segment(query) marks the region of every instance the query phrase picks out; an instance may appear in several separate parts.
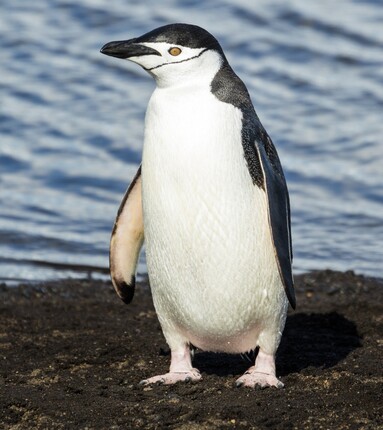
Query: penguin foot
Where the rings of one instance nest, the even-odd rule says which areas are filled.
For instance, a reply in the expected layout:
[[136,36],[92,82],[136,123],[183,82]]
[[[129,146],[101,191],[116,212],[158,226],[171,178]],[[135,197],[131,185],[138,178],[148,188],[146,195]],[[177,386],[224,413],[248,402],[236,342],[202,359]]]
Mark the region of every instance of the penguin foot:
[[236,380],[236,387],[241,387],[242,386],[252,388],[258,388],[263,389],[269,387],[283,388],[284,384],[274,375],[260,372],[256,371],[253,366],[242,376]]
[[236,387],[244,386],[252,388],[262,388],[270,387],[283,388],[284,384],[280,381],[279,381],[275,375],[276,374],[275,367],[275,358],[274,354],[267,353],[260,348],[256,358],[255,365],[249,368],[245,374],[240,377],[236,382]]
[[190,345],[185,343],[177,349],[171,349],[171,360],[170,369],[168,373],[162,375],[158,375],[141,381],[140,385],[146,386],[147,385],[158,384],[171,385],[180,382],[195,382],[201,380],[201,375],[198,369],[192,367],[190,349]]
[[198,381],[202,378],[200,373],[197,369],[193,368],[189,371],[177,372],[173,371],[162,375],[158,375],[141,381],[139,384],[143,386],[151,385],[155,384],[162,385],[170,385],[174,384],[178,382],[194,382]]

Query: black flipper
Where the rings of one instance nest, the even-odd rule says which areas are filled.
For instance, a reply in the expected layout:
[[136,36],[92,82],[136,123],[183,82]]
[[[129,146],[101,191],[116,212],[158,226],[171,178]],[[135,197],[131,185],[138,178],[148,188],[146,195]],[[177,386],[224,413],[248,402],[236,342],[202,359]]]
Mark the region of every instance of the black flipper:
[[280,275],[283,282],[287,297],[293,309],[296,307],[296,303],[292,270],[292,251],[291,234],[290,205],[288,191],[282,168],[275,148],[268,135],[263,144],[256,143],[256,147],[262,168],[266,187],[266,193],[268,201],[269,217],[269,222]]
[[110,272],[113,285],[119,297],[127,304],[131,302],[134,296],[135,282],[135,275],[138,258],[144,239],[144,233],[142,207],[141,186],[141,166],[140,166],[133,180],[125,194],[119,208],[112,233],[110,245]]

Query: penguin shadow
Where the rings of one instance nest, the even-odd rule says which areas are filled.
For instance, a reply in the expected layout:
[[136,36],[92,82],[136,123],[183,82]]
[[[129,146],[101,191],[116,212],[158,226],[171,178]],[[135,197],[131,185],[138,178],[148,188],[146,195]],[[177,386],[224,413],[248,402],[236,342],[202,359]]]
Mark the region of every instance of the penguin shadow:
[[[301,371],[309,367],[322,368],[331,368],[344,359],[354,350],[361,347],[361,337],[358,333],[355,323],[336,312],[321,314],[313,314],[299,313],[288,316],[283,336],[277,355],[277,375],[282,376]],[[197,351],[192,364],[201,371],[209,375],[226,376],[239,375],[245,372],[253,363],[258,351],[253,351],[248,354],[238,355],[211,353]]]
[[362,346],[361,337],[354,322],[346,318],[342,315],[336,312],[328,313],[300,313],[289,315],[287,319],[284,334],[278,351],[277,360],[277,371],[279,375],[284,376],[311,367],[327,369],[333,367],[344,359],[353,351]]

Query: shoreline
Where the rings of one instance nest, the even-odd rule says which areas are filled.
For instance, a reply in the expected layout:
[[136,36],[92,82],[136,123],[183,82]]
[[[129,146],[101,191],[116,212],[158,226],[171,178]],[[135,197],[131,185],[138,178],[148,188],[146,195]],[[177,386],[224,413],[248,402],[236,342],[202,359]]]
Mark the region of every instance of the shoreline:
[[382,366],[383,326],[383,280],[357,275],[350,271],[344,273],[326,270],[296,276],[297,311],[290,310],[284,334],[277,358],[277,373],[285,384],[285,389],[252,390],[233,386],[235,381],[251,364],[239,355],[215,354],[197,351],[194,362],[201,371],[203,380],[196,384],[179,384],[171,386],[139,387],[138,382],[143,378],[167,370],[169,363],[168,350],[155,313],[146,279],[138,283],[133,301],[128,307],[119,300],[110,283],[97,280],[64,280],[15,286],[0,285],[0,422],[5,429],[128,428],[169,429],[273,428],[279,429],[310,428],[380,429],[383,422]]

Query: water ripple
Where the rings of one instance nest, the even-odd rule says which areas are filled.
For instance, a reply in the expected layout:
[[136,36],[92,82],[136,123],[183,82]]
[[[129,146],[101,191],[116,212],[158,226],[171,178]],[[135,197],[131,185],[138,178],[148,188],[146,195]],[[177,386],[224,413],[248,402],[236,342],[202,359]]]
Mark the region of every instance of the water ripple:
[[[107,5],[101,0],[15,2],[4,0],[0,17],[0,35],[3,42],[0,87],[0,278],[36,280],[67,276],[86,276],[97,268],[102,275],[108,264],[109,235],[120,200],[141,159],[144,112],[154,84],[144,72],[134,65],[100,56],[99,49],[107,41],[135,37],[157,26],[172,22],[191,22],[207,28],[221,41],[230,62],[247,84],[260,117],[279,149],[291,192],[295,271],[326,268],[357,271],[381,277],[383,226],[382,122],[383,88],[382,28],[383,10],[379,1],[325,0],[320,2],[267,0],[230,2],[222,0],[208,2],[166,1],[148,6],[141,2],[114,1]],[[142,257],[139,270],[146,270]]]

